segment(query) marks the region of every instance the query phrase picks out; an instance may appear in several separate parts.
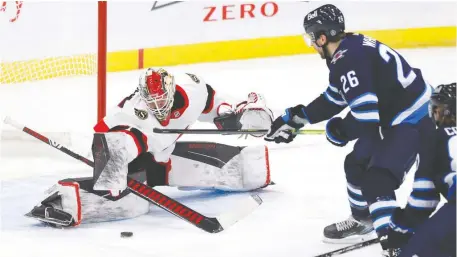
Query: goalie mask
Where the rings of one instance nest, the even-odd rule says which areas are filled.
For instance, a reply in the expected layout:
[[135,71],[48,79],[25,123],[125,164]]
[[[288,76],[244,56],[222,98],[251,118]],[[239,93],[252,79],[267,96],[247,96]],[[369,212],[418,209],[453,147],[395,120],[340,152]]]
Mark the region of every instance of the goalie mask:
[[163,69],[155,70],[149,67],[140,77],[139,83],[138,87],[141,98],[145,101],[149,109],[155,116],[159,121],[163,121],[168,119],[170,115],[174,100],[174,96],[176,91],[176,86],[175,81],[173,76]]

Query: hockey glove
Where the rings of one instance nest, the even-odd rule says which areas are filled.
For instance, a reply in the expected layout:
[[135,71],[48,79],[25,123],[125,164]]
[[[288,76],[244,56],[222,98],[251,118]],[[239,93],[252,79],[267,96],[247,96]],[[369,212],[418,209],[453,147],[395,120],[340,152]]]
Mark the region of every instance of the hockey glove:
[[342,125],[343,119],[339,117],[334,117],[327,122],[326,129],[326,137],[329,142],[336,146],[342,147],[346,145],[348,141],[342,130]]
[[403,221],[407,220],[411,220],[410,219],[407,214],[406,216],[405,214],[405,210],[400,208],[401,207],[397,207],[394,211],[391,217],[391,221],[389,225],[391,231],[388,235],[392,235],[392,239],[390,243],[396,248],[399,248],[405,245],[409,240],[412,236],[414,232],[413,228],[408,227]]
[[[266,105],[264,97],[260,94],[252,92],[248,95],[248,99],[237,104],[235,108],[225,102],[218,107],[218,116],[213,121],[217,128],[221,130],[225,129],[248,130],[266,130],[271,126],[273,118],[273,114],[269,108]],[[259,135],[253,134],[251,135],[255,137],[259,137]],[[248,134],[245,135],[247,139]],[[244,136],[241,134],[240,138]],[[260,135],[261,138],[264,135]]]
[[[251,92],[248,96],[248,100],[238,104],[235,111],[238,117],[239,114],[239,121],[242,130],[264,130],[269,129],[272,124],[274,116],[271,110],[266,106],[266,102],[263,95],[257,93]],[[253,137],[262,137],[265,135],[258,135],[252,134]],[[240,138],[244,136],[241,134]],[[246,138],[249,135],[245,135]]]
[[297,105],[297,106],[286,109],[284,114],[278,117],[273,122],[267,134],[264,139],[269,142],[282,143],[290,143],[296,136],[293,131],[297,130],[309,123],[304,112],[304,105]]
[[383,249],[386,254],[383,256],[394,257],[399,256],[401,252],[401,248],[405,246],[413,235],[413,229],[398,225],[400,221],[404,219],[404,210],[400,208],[396,208],[392,216],[391,217],[391,221],[388,228],[386,228],[386,235],[380,237],[380,243]]
[[218,116],[213,119],[213,121],[216,126],[219,130],[230,129],[241,129],[241,125],[239,122],[239,118],[236,114],[231,104],[225,103],[221,103],[217,109],[217,114]]
[[237,115],[234,113],[226,113],[228,114],[224,114],[215,118],[214,119],[213,121],[217,128],[221,130],[226,129],[237,129],[237,130],[241,129],[242,126],[240,122],[239,121],[239,117],[237,117],[242,115]]

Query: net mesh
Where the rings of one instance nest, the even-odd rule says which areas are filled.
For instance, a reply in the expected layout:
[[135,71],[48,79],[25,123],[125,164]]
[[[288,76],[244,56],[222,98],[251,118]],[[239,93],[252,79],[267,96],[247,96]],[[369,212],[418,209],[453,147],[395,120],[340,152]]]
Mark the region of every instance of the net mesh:
[[[18,141],[31,145],[28,149],[34,149],[43,144],[34,138],[23,132],[3,123],[3,119],[8,116],[58,142],[79,152],[84,155],[90,147],[90,138],[97,113],[97,17],[97,2],[68,3],[64,2],[44,2],[0,1],[0,71],[0,146],[0,157],[15,155],[13,150]],[[34,155],[49,154],[49,148],[46,145],[33,153]],[[16,153],[23,154],[23,146]],[[84,13],[84,17],[74,13]]]
[[96,56],[95,54],[85,54],[83,55],[55,57],[42,59],[23,61],[1,63],[0,68],[1,72],[0,77],[0,83],[3,84],[19,83],[29,81],[33,81],[49,79],[59,77],[86,75],[95,75],[97,67]]
[[[0,41],[0,84],[8,84],[44,80],[53,78],[86,75],[95,75],[97,70],[96,42],[97,38],[96,25],[96,15],[90,16],[96,12],[96,4],[80,4],[79,11],[84,10],[87,14],[88,21],[74,19],[65,21],[69,26],[60,25],[59,21],[64,18],[74,5],[68,5],[56,3],[35,3],[19,1],[2,1],[0,5],[0,36],[9,39]],[[21,12],[26,8],[29,12]]]

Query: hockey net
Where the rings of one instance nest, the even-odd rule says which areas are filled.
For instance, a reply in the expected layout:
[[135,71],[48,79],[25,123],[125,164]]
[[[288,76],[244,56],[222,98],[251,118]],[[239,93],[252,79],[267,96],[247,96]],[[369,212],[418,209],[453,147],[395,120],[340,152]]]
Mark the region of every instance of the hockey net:
[[97,62],[95,54],[87,54],[85,55],[52,57],[41,59],[23,61],[5,62],[0,64],[2,72],[0,79],[0,83],[4,84],[23,83],[23,82],[36,81],[50,79],[58,77],[63,77],[87,75],[95,75],[97,70]]
[[[0,3],[0,57],[0,114],[1,142],[10,141],[35,141],[32,137],[2,122],[8,116],[45,134],[55,140],[69,146],[90,134],[92,126],[105,114],[106,104],[106,17],[107,7],[106,2],[86,2],[76,6],[81,9],[74,10],[74,6],[56,2],[41,3],[37,2],[9,1]],[[79,11],[84,13],[84,20],[67,20],[61,23],[65,17],[76,17],[68,14]],[[3,144],[2,153],[6,150]]]

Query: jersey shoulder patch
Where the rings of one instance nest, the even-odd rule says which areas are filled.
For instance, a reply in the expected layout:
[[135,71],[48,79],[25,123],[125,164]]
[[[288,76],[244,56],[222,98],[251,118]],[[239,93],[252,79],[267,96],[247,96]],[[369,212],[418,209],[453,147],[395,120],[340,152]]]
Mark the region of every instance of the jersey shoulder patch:
[[360,43],[360,41],[353,40],[350,42],[342,42],[338,50],[334,54],[331,61],[328,62],[328,66],[330,71],[337,74],[341,73],[345,73],[350,70],[354,69],[355,67],[359,67],[363,69],[369,67],[364,67],[370,63],[369,58],[370,58],[366,51]]
[[338,50],[333,56],[332,61],[331,59],[331,64],[336,64],[336,62],[344,57],[346,52],[349,50],[346,49],[341,49],[343,50]]
[[178,73],[174,74],[175,79],[175,83],[182,86],[185,85],[200,86],[198,85],[205,84],[203,79],[199,76],[195,74],[191,73]]
[[148,117],[148,112],[146,110],[142,110],[140,109],[134,108],[134,112],[137,117],[142,120],[146,120]]
[[200,79],[195,75],[190,73],[186,73],[194,82],[198,84],[199,82],[200,84]]

